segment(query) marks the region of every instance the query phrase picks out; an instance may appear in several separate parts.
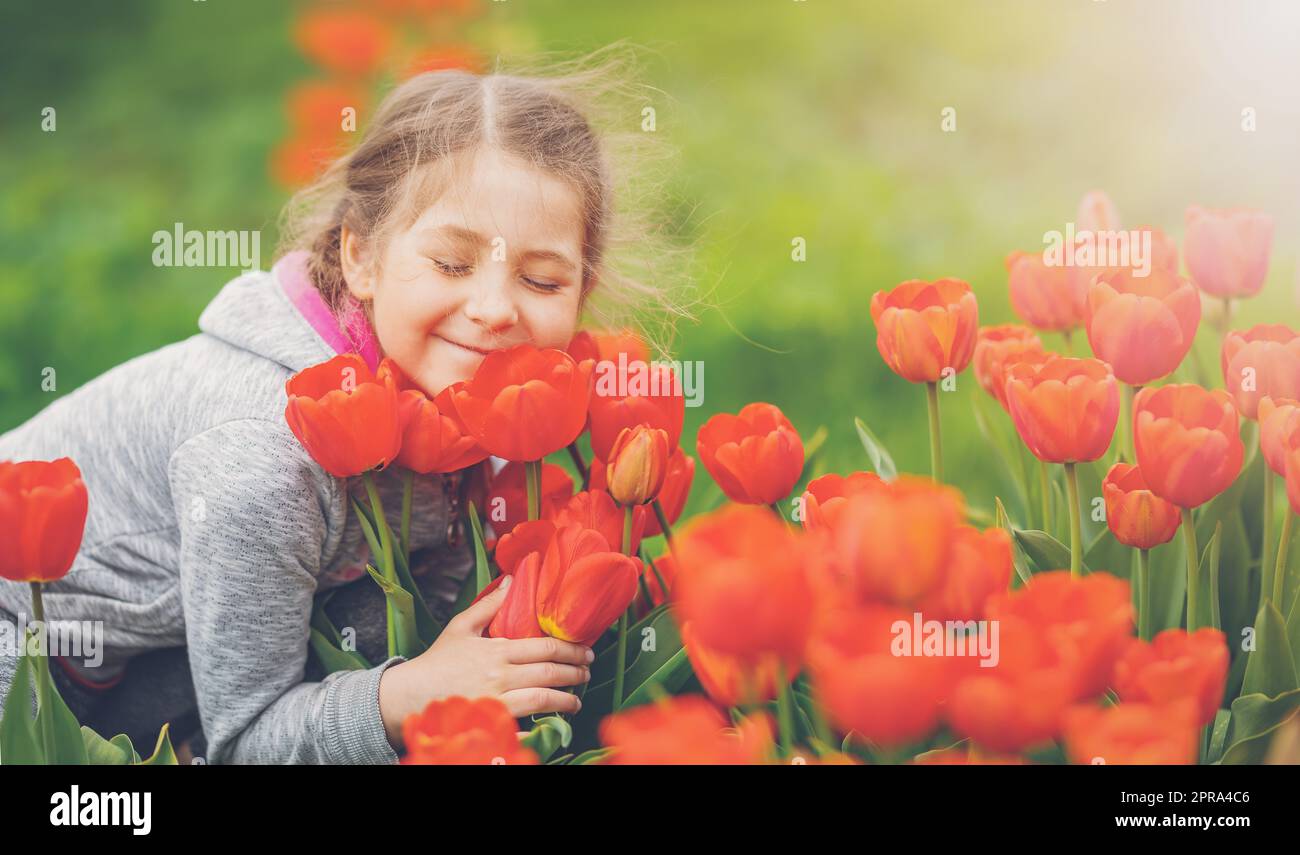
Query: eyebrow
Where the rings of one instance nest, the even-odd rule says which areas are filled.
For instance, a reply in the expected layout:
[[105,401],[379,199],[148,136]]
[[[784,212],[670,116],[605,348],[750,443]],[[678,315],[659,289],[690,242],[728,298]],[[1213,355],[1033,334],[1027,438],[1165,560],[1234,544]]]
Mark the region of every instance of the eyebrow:
[[[432,227],[424,230],[426,234],[447,236],[454,240],[470,244],[479,248],[489,243],[483,235],[475,231],[450,224],[440,226]],[[549,261],[559,264],[574,272],[578,269],[577,265],[566,255],[558,251],[549,249],[530,249],[521,254],[521,258]]]

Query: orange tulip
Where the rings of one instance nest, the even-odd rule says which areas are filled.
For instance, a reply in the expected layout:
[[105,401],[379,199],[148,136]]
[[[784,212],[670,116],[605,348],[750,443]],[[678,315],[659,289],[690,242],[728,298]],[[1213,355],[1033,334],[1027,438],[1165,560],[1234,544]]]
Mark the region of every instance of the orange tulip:
[[[475,598],[475,602],[494,592],[508,577],[510,586],[504,601],[489,624],[487,631],[488,637],[518,639],[540,637],[547,635],[539,623],[537,613],[537,595],[544,552],[534,551],[520,557],[507,572],[503,566],[503,573],[486,586]],[[533,521],[525,524],[530,526],[543,521]],[[550,539],[554,538],[553,526]]]
[[856,472],[847,476],[831,473],[819,477],[809,482],[803,495],[802,524],[806,530],[833,528],[840,508],[845,506],[849,497],[878,489],[884,489],[888,486],[877,474],[869,472]]
[[358,77],[372,74],[378,71],[388,55],[394,40],[394,35],[389,25],[362,10],[328,9],[305,11],[295,25],[295,42],[306,57],[327,70],[350,77]]
[[1141,765],[1195,764],[1197,759],[1197,728],[1186,705],[1161,706],[1133,703],[1122,703],[1111,707],[1081,706],[1068,711],[1064,723],[1064,738],[1068,760],[1074,764]]
[[590,409],[590,423],[592,450],[595,457],[608,462],[616,440],[622,431],[642,424],[665,431],[670,452],[677,447],[683,427],[685,402],[684,391],[673,370],[668,365],[629,361],[624,357],[613,361],[601,360],[593,368],[594,383]]
[[[1055,651],[1060,663],[1072,676],[1073,700],[1081,700],[1097,696],[1106,690],[1114,664],[1126,647],[1133,629],[1134,611],[1128,582],[1106,573],[1096,573],[1080,578],[1072,577],[1066,570],[1037,573],[1030,583],[1018,590],[989,597],[985,607],[988,620],[1019,618],[1031,623]],[[1005,636],[1001,647],[1005,653],[1007,646]]]
[[[689,456],[679,447],[671,455],[664,481],[657,498],[660,508],[670,526],[678,521],[687,503],[695,469],[695,459]],[[646,536],[656,536],[664,533],[659,523],[657,516],[652,513],[648,516],[645,532]],[[595,467],[593,463],[593,480]]]
[[72,566],[81,545],[88,511],[88,493],[79,469],[71,459],[65,457],[50,461],[0,462],[0,577],[14,582],[52,582],[64,577]]
[[1116,270],[1100,273],[1092,283],[1088,292],[1086,318],[1088,339],[1096,356],[1110,364],[1116,377],[1123,382],[1135,386],[1144,385],[1170,374],[1181,362],[1191,348],[1201,316],[1200,295],[1190,283],[1176,274],[1153,267],[1147,276],[1138,276],[1133,270]]
[[909,280],[888,291],[878,291],[873,295],[870,312],[877,329],[877,347],[886,364],[898,375],[911,382],[938,382],[947,368],[958,374],[969,364],[974,351],[978,326],[978,304],[970,286],[962,280],[944,278],[935,281]]
[[1240,471],[1244,456],[1244,447],[1240,436],[1237,411],[1227,393],[1221,390],[1210,391],[1191,384],[1175,384],[1159,387],[1146,387],[1139,392],[1134,403],[1134,429],[1137,463],[1150,490],[1157,496],[1181,508],[1194,508],[1208,501],[1231,485]]
[[899,609],[870,604],[838,609],[825,618],[810,642],[808,654],[816,697],[832,722],[842,733],[852,731],[882,746],[895,747],[922,739],[937,727],[942,704],[951,688],[951,661],[941,656],[907,655],[896,653],[896,623],[911,625],[912,615]]
[[451,402],[452,387],[447,388],[432,401],[417,389],[405,389],[399,395],[399,406],[404,426],[401,450],[397,458],[397,464],[422,474],[455,472],[481,462],[489,456],[472,437],[467,436]]
[[795,532],[769,512],[757,507],[732,505],[695,518],[678,533],[676,549],[677,574],[672,594],[680,623],[691,622],[700,643],[753,665],[771,653],[787,661],[800,661],[812,619],[813,594],[803,568],[803,548]]
[[[552,637],[590,647],[630,605],[637,591],[637,582],[641,568],[638,560],[613,550],[599,532],[571,525],[558,528],[541,561],[536,592],[536,615],[540,629]],[[515,595],[513,587],[506,600]]]
[[1245,210],[1213,210],[1192,206],[1185,212],[1186,232],[1184,240],[1184,257],[1192,280],[1204,293],[1223,298],[1241,298],[1253,296],[1260,291],[1267,273],[1274,227],[1273,218],[1260,212]]
[[975,374],[981,388],[996,399],[1002,407],[1006,409],[1005,387],[1006,371],[1010,365],[1023,361],[1040,361],[1047,357],[1039,337],[1028,327],[1011,324],[996,326],[984,327],[979,330],[973,359]]
[[1059,463],[1087,462],[1098,459],[1108,450],[1118,419],[1119,407],[1118,386],[1109,366],[1100,360],[1056,357],[1037,365],[1022,362],[1009,368],[1005,385],[1008,408],[1019,435],[1033,454],[1044,462]]
[[[509,463],[492,478],[485,516],[498,536],[513,531],[517,525],[527,520],[527,500],[524,463]],[[541,469],[540,491],[541,517],[552,517],[557,508],[567,502],[573,494],[574,486],[572,478],[562,467],[555,464],[543,463]]]
[[1151,549],[1172,539],[1176,533],[1181,520],[1180,512],[1177,507],[1152,493],[1148,487],[1140,469],[1133,464],[1117,463],[1107,472],[1102,485],[1108,527],[1120,543],[1138,549]]
[[1300,337],[1287,326],[1279,324],[1260,324],[1246,331],[1230,331],[1225,337],[1221,352],[1221,364],[1226,388],[1244,417],[1256,419],[1259,400],[1264,397],[1300,399]]
[[1257,410],[1260,446],[1267,464],[1272,471],[1280,475],[1285,475],[1285,459],[1288,452],[1300,444],[1300,402],[1293,399],[1276,399],[1266,396],[1260,399]]
[[1068,268],[1062,265],[1046,265],[1042,253],[1034,254],[1016,251],[1006,256],[1005,265],[1009,274],[1010,302],[1015,313],[1032,327],[1044,331],[1070,331],[1083,322],[1086,288],[1075,286]]
[[1142,235],[1150,234],[1151,264],[1151,271],[1159,270],[1177,275],[1179,271],[1179,252],[1177,244],[1162,230],[1153,226],[1139,226],[1132,230],[1137,232],[1140,241]]
[[618,363],[621,353],[625,362],[629,364],[636,362],[648,363],[650,359],[649,349],[645,343],[634,331],[625,329],[621,331],[581,331],[576,334],[566,349],[575,360],[580,362],[589,359],[599,361],[603,360]]
[[[623,551],[623,539],[625,520],[624,510],[618,506],[608,492],[595,489],[576,493],[565,503],[556,507],[551,516],[556,526],[577,525],[600,532],[607,540],[609,549],[613,551]],[[648,508],[638,507],[634,509],[630,554],[637,554],[646,527],[653,518]]]
[[799,435],[780,409],[771,404],[757,402],[748,404],[736,415],[723,413],[712,416],[697,433],[697,451],[702,464],[728,497],[737,503],[770,505],[785,498],[799,479],[804,465],[804,449]]
[[587,418],[593,365],[589,362],[576,363],[566,352],[523,345],[495,351],[486,356],[471,379],[453,393],[452,400],[467,430],[490,454],[513,461],[536,461],[555,451],[565,448],[581,434]]
[[1229,665],[1229,654],[1224,633],[1212,628],[1201,628],[1192,633],[1182,629],[1169,629],[1158,634],[1152,642],[1133,640],[1115,666],[1113,686],[1122,701],[1165,705],[1184,699],[1193,700],[1197,724],[1204,726],[1212,722],[1222,701]]
[[1047,743],[1060,733],[1062,718],[1074,698],[1075,680],[1062,658],[1068,651],[1052,643],[1035,623],[1017,616],[999,617],[999,659],[993,667],[982,667],[972,658],[959,678],[946,709],[946,717],[954,732],[972,739],[984,750],[1006,753],[1016,753]]
[[287,403],[285,417],[291,430],[313,459],[332,475],[345,478],[386,466],[400,454],[402,428],[394,365],[386,358],[373,374],[364,360],[356,354],[343,354],[297,373],[286,382]]
[[1012,569],[1012,546],[1010,537],[1003,528],[991,528],[982,532],[972,526],[962,525],[957,527],[952,547],[950,563],[941,584],[927,593],[917,607],[927,620],[983,620],[985,603],[990,596],[1006,591],[1009,587]]
[[611,448],[605,472],[609,493],[620,506],[637,506],[649,503],[657,497],[665,480],[670,454],[669,436],[664,430],[641,425],[631,428],[624,428]]
[[878,601],[899,605],[913,605],[944,584],[965,506],[960,492],[922,477],[903,476],[882,488],[869,489],[848,498],[844,506],[835,512],[830,536],[832,556],[851,595],[859,602]]
[[1288,500],[1294,514],[1300,514],[1300,449],[1293,447],[1288,449],[1285,459],[1284,475]]
[[766,703],[778,696],[782,675],[787,682],[796,675],[800,665],[798,661],[783,664],[778,657],[769,656],[752,666],[742,660],[708,648],[695,637],[690,622],[681,626],[681,637],[694,673],[707,694],[716,703],[725,707]]
[[522,745],[517,735],[518,725],[503,703],[495,698],[487,697],[471,700],[460,696],[431,701],[423,712],[409,716],[403,722],[403,735],[407,751],[401,762],[410,765],[537,765],[539,761],[536,753]]
[[764,763],[774,747],[770,723],[763,718],[749,719],[737,732],[719,709],[700,695],[684,695],[641,705],[607,717],[599,725],[600,742],[613,751],[607,763],[614,765],[743,765]]

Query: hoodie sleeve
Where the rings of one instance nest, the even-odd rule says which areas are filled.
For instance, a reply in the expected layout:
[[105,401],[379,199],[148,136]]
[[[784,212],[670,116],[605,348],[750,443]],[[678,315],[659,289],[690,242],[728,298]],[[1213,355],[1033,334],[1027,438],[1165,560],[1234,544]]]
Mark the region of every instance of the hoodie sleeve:
[[289,763],[372,764],[397,762],[396,754],[388,743],[379,710],[378,689],[382,672],[403,659],[395,657],[372,669],[334,673],[321,682],[303,682],[308,651],[309,624],[336,482],[309,459],[285,425],[261,419],[240,419],[217,425],[185,441],[170,458],[169,477],[180,533],[180,579],[188,652],[211,763]]

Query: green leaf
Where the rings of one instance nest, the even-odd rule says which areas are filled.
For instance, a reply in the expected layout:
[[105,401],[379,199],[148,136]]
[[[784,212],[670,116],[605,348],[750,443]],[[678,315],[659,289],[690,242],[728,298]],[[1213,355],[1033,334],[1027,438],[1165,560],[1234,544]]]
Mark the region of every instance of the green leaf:
[[312,652],[319,660],[326,674],[350,670],[367,670],[370,666],[358,653],[343,650],[332,642],[317,629],[313,627],[310,631],[310,647]]
[[612,753],[610,749],[599,748],[586,751],[578,755],[569,761],[567,765],[592,765],[601,763],[607,757]]
[[58,691],[56,686],[51,679],[50,690],[50,710],[39,709],[37,716],[37,727],[39,731],[41,717],[47,715],[51,716],[54,735],[55,757],[47,761],[52,765],[86,765],[88,761],[87,751],[80,724]]
[[484,538],[482,525],[474,504],[471,500],[468,504],[468,514],[471,525],[475,557],[475,566],[476,594],[481,592],[493,580],[484,545]]
[[426,648],[434,642],[441,633],[444,627],[432,614],[423,596],[410,571],[406,557],[399,548],[394,556],[398,581],[412,598],[417,631]]
[[[1071,565],[1069,548],[1045,532],[1034,530],[1013,530],[1013,537],[1031,563],[1032,571],[1036,573],[1062,569],[1068,570]],[[1084,573],[1089,572],[1086,563],[1083,568]]]
[[1226,764],[1258,764],[1263,761],[1268,747],[1268,737],[1277,729],[1295,716],[1300,708],[1300,689],[1293,689],[1274,698],[1259,693],[1244,694],[1233,702],[1226,740],[1228,746],[1219,762]]
[[1231,711],[1226,709],[1219,709],[1212,724],[1211,737],[1207,759],[1210,764],[1217,763],[1223,755],[1231,717]]
[[883,480],[892,481],[897,477],[897,469],[892,458],[884,446],[872,432],[861,418],[855,418],[854,422],[856,430],[870,460],[873,469]]
[[1267,697],[1276,697],[1300,687],[1284,623],[1275,605],[1266,601],[1257,616],[1255,624],[1255,649],[1250,653],[1242,688],[1242,695],[1261,694]]
[[81,729],[88,758],[89,765],[132,765],[137,762],[138,756],[134,750],[129,738],[126,734],[118,734],[110,740],[106,740],[91,728],[82,725]]
[[693,674],[686,650],[683,646],[663,665],[628,695],[621,707],[625,709],[655,700],[655,691],[660,690],[668,694],[675,694]]
[[829,429],[824,425],[820,425],[810,438],[804,442],[805,464],[805,471],[809,470],[813,463],[818,457],[819,453],[824,447],[826,441],[829,435]]
[[567,748],[572,741],[573,731],[568,721],[557,715],[550,715],[535,721],[532,730],[521,740],[525,746],[532,749],[544,763],[561,748]]
[[1017,576],[1012,580],[1013,584],[1017,579],[1022,583],[1027,583],[1030,579],[1032,572],[1028,565],[1023,550],[1015,540],[1014,531],[1004,505],[999,497],[995,497],[995,524],[1004,530],[1012,541],[1013,567]]
[[169,737],[169,730],[170,724],[164,724],[160,730],[153,754],[149,758],[142,761],[139,765],[148,766],[174,766],[179,764]]
[[1019,445],[1018,439],[1008,442],[1004,432],[993,427],[994,421],[986,414],[991,407],[987,403],[990,399],[977,392],[974,396],[972,409],[977,426],[989,444],[993,446],[1002,462],[1002,469],[1009,479],[1019,500],[1021,511],[1028,516],[1030,503],[1028,475],[1025,468],[1023,457],[1016,449]]
[[422,653],[427,649],[419,637],[413,611],[413,603],[411,595],[398,585],[387,580],[371,565],[367,565],[366,570],[380,587],[389,603],[394,620],[396,636],[396,654],[410,659]]
[[34,679],[31,671],[30,656],[17,656],[17,665],[4,705],[3,716],[0,720],[0,764],[11,765],[27,765],[42,764],[44,760],[43,749],[36,730],[32,709],[34,689]]
[[1153,635],[1165,629],[1182,627],[1186,589],[1186,570],[1185,547],[1180,533],[1169,543],[1154,548],[1150,553],[1151,603],[1152,609],[1151,628]]

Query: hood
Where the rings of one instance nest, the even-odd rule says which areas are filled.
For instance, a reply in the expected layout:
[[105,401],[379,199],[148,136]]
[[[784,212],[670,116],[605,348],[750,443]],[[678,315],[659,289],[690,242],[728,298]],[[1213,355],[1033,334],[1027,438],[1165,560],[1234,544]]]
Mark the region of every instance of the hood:
[[[297,372],[348,350],[365,353],[362,348],[349,347],[347,338],[332,343],[325,338],[344,337],[313,288],[305,290],[305,254],[291,253],[275,264],[270,272],[256,271],[242,275],[227,283],[200,315],[198,325],[202,332],[234,346],[266,358]],[[314,299],[319,305],[313,306],[304,301]],[[317,326],[307,319],[315,316]]]

